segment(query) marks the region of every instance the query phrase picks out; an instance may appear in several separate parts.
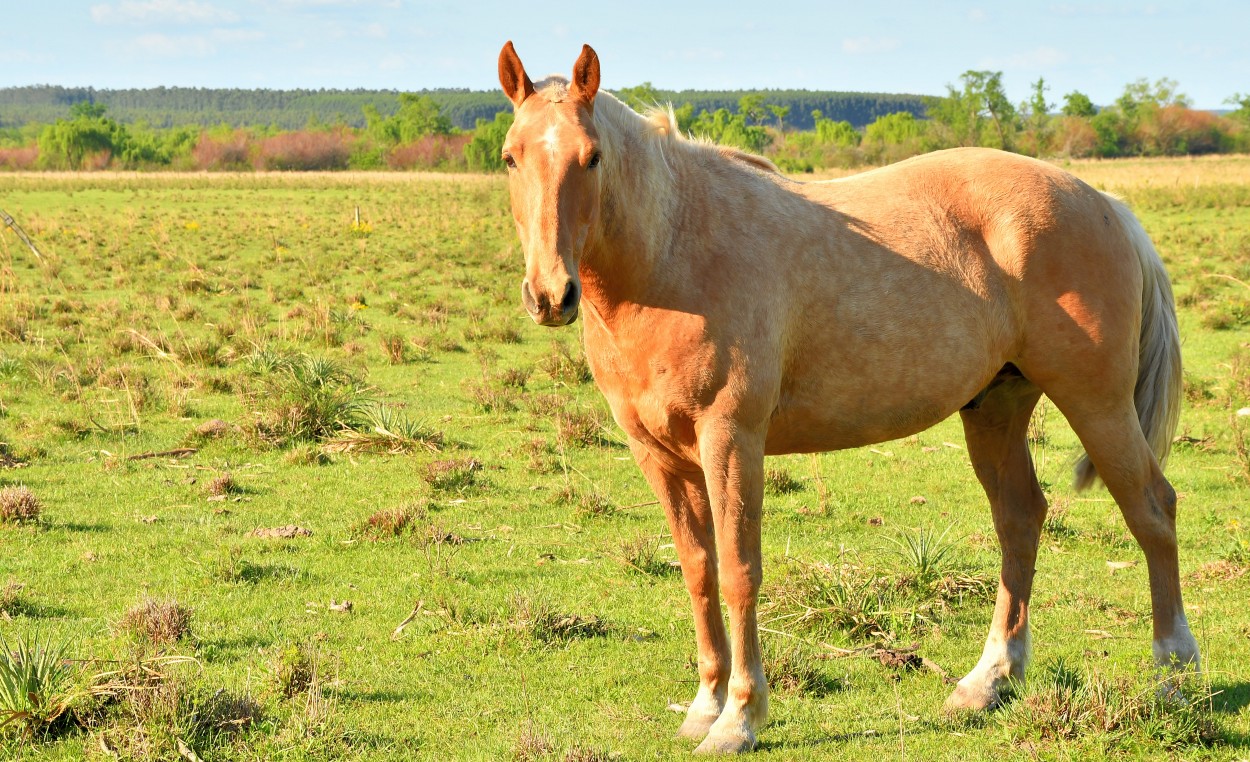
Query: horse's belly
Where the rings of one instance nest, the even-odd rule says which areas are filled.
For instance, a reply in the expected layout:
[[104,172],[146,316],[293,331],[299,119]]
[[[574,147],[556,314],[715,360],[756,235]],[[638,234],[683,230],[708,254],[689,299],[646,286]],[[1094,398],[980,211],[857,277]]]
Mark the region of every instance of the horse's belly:
[[998,358],[979,354],[965,358],[962,372],[943,375],[899,371],[879,375],[868,372],[839,374],[785,384],[770,422],[766,442],[766,453],[813,452],[860,447],[912,435],[935,425],[950,416],[974,398],[1003,363]]
[[804,452],[817,452],[861,447],[911,435],[936,425],[957,410],[959,405],[942,407],[932,403],[917,402],[911,405],[887,408],[866,409],[840,414],[840,409],[778,411],[770,423],[766,443],[766,453],[770,455]]

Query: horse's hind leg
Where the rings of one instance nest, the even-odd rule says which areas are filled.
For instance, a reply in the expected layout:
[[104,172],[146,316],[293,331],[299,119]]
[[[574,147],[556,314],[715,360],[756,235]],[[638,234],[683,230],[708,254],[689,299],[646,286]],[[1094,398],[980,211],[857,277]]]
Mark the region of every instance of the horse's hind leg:
[[1097,472],[1118,504],[1131,532],[1143,550],[1147,561],[1153,613],[1153,656],[1160,667],[1199,667],[1199,650],[1185,617],[1179,576],[1176,522],[1176,493],[1161,471],[1143,435],[1131,400],[1110,412],[1091,406],[1062,404],[1058,397],[1052,396],[1082,442]]
[[946,709],[987,709],[998,703],[1000,691],[1009,680],[1022,680],[1029,649],[1028,607],[1035,570],[1035,561],[1047,505],[1036,477],[1027,442],[1027,429],[1032,411],[1041,395],[1037,387],[1021,377],[1009,377],[991,388],[976,407],[961,411],[969,454],[977,476],[989,499],[1002,556],[1000,579],[992,622],[981,659],[946,700]]

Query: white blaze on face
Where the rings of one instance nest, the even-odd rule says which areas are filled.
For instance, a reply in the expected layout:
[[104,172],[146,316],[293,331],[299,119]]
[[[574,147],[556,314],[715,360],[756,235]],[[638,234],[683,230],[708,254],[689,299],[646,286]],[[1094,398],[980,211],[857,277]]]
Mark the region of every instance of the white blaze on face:
[[554,160],[557,148],[557,128],[555,124],[551,124],[546,130],[542,138],[542,142],[546,145],[547,149],[551,155],[552,160]]

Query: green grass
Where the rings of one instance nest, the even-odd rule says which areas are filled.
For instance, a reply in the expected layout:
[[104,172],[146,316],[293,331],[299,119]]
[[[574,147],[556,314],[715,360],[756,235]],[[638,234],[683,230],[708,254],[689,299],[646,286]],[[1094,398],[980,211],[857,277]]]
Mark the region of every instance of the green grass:
[[[205,759],[638,759],[686,757],[692,745],[671,738],[681,718],[665,708],[693,697],[695,652],[689,607],[663,518],[585,368],[577,328],[556,332],[531,325],[516,297],[522,264],[501,179],[382,176],[0,176],[0,203],[39,244],[42,262],[5,230],[0,241],[0,489],[28,488],[39,504],[38,520],[0,522],[0,630],[6,639],[65,645],[78,681],[106,683],[49,728],[0,737],[0,758],[179,758],[179,740]],[[828,646],[911,648],[958,678],[977,661],[989,621],[998,555],[986,502],[967,462],[957,419],[919,435],[864,450],[770,459],[765,528],[764,646],[774,691],[760,758],[998,758],[1239,759],[1250,755],[1250,615],[1247,425],[1235,412],[1250,404],[1250,206],[1235,185],[1127,191],[1170,266],[1181,307],[1188,399],[1169,472],[1181,496],[1181,558],[1189,613],[1209,670],[1187,710],[1152,703],[1149,592],[1142,558],[1106,492],[1072,493],[1069,473],[1077,442],[1053,406],[1030,429],[1035,460],[1054,509],[1043,539],[1033,607],[1035,678],[1008,708],[981,720],[943,718],[939,707],[950,687],[933,670],[894,668],[870,658],[834,658]],[[191,634],[154,643],[124,623],[142,601],[176,602]],[[274,540],[253,530],[293,525],[312,533]],[[356,205],[372,229],[367,237],[351,229]],[[1112,574],[1107,561],[1140,561]]]

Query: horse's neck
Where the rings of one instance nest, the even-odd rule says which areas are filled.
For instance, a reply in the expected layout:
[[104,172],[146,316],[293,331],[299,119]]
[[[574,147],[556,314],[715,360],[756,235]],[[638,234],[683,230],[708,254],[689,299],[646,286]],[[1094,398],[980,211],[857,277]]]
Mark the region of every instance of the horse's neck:
[[680,245],[682,221],[689,216],[689,208],[706,202],[706,180],[699,175],[707,170],[688,147],[676,141],[664,141],[649,144],[629,146],[623,158],[628,164],[606,179],[601,198],[599,233],[587,251],[580,267],[584,296],[600,314],[609,320],[624,307],[652,301],[660,294],[681,284],[672,283],[674,270],[685,271],[691,263],[673,263],[672,257],[690,257],[689,243]]

